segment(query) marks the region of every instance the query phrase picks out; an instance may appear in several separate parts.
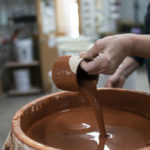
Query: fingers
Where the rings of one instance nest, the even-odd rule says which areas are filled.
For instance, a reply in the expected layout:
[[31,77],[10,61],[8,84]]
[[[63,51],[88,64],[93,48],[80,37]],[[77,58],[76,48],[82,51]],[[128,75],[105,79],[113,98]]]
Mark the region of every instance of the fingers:
[[99,74],[99,70],[100,72],[99,67],[100,62],[99,57],[96,57],[94,60],[90,61],[82,61],[80,65],[83,70],[87,72],[87,73],[91,75],[98,74]]
[[124,83],[124,79],[121,79],[118,75],[117,77],[114,73],[114,75],[110,76],[108,80],[105,85],[105,87],[110,88],[122,88]]
[[80,65],[82,69],[88,73],[88,74],[92,75],[101,74],[99,73],[106,74],[112,74],[114,73],[114,69],[112,69],[113,67],[111,66],[111,62],[108,56],[108,55],[102,53],[98,53],[100,54],[92,60],[90,61],[85,61],[87,60],[82,61]]
[[112,88],[113,87],[111,82],[108,80],[105,85],[106,88]]
[[110,80],[110,79],[106,82],[105,87],[110,88],[120,88],[120,84],[119,86],[120,83],[116,81],[112,80]]
[[124,81],[120,80],[119,85],[118,83],[118,88],[122,88],[124,83]]
[[98,57],[99,50],[98,52],[98,48],[95,43],[94,46],[88,51],[80,54],[80,57],[87,59],[91,59],[90,60],[96,57],[97,55]]

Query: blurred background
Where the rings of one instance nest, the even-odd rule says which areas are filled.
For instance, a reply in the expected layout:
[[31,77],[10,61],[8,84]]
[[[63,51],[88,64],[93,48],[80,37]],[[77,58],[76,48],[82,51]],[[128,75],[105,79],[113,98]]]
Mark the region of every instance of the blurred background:
[[[63,55],[77,55],[82,52],[89,50],[97,39],[99,39],[111,35],[123,33],[132,33],[141,34],[143,33],[144,19],[149,1],[150,0],[12,0],[0,0],[0,150],[4,142],[10,129],[11,124],[11,120],[15,112],[23,105],[38,97],[51,93],[57,92],[58,90],[54,85],[51,78],[51,71],[52,65],[57,57]],[[143,67],[139,69],[129,76],[123,88],[143,91],[145,92],[149,92],[149,88],[147,76],[144,65]],[[103,87],[109,76],[100,75],[100,79],[97,87]]]

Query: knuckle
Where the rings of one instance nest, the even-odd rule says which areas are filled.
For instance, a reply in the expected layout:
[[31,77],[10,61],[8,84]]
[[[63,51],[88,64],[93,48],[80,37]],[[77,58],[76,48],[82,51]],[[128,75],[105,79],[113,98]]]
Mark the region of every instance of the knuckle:
[[105,69],[109,71],[113,69],[110,67],[112,67],[111,64],[111,60],[109,56],[107,56],[105,60],[104,65]]
[[100,42],[100,40],[96,40],[95,45],[97,48],[99,46]]
[[106,59],[106,65],[109,66],[111,65],[111,59],[107,54]]
[[92,56],[91,51],[88,51],[87,54],[88,58],[92,58]]
[[110,59],[106,60],[103,62],[104,63],[99,66],[99,70],[102,70],[103,73],[109,75],[113,74],[115,71],[112,67],[111,65],[111,61],[109,60]]

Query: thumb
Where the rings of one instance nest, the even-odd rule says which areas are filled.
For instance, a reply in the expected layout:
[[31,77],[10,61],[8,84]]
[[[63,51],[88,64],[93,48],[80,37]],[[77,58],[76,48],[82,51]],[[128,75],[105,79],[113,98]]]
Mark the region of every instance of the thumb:
[[99,54],[98,49],[95,43],[94,46],[88,51],[80,54],[80,57],[86,59],[92,59],[96,57],[97,55],[98,57],[98,52]]
[[107,81],[105,85],[106,88],[112,88],[112,83],[109,81]]

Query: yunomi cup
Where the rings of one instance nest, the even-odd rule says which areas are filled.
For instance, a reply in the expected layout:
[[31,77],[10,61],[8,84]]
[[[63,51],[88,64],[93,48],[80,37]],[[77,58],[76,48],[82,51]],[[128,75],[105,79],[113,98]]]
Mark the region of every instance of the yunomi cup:
[[83,59],[79,57],[75,56],[74,57],[68,56],[62,56],[57,58],[53,65],[52,72],[52,78],[56,86],[61,89],[66,90],[75,91],[79,91],[79,86],[77,81],[76,72],[77,74],[77,69],[80,63]]
[[[51,114],[55,114],[58,111],[62,111],[67,109],[80,107],[83,106],[89,106],[88,100],[84,96],[77,92],[61,92],[59,93],[51,94],[35,100],[24,106],[16,113],[12,120],[11,131],[4,146],[4,150],[57,150],[59,149],[49,146],[45,145],[28,136],[26,134],[29,128],[35,124],[37,122],[47,116]],[[126,111],[128,112],[135,113],[146,118],[146,119],[150,120],[150,108],[149,110],[150,102],[150,94],[139,92],[127,90],[119,89],[99,89],[98,91],[99,99],[101,99],[102,106],[113,109],[118,110]],[[150,146],[144,147],[146,148],[140,149],[141,150],[149,150]],[[39,131],[44,133],[44,128],[40,128],[41,131]]]
[[52,78],[56,86],[61,89],[71,91],[80,91],[80,86],[79,79],[81,76],[86,78],[89,79],[93,79],[98,81],[98,76],[96,75],[89,75],[84,71],[80,68],[80,63],[84,59],[78,56],[62,56],[57,58],[53,65],[52,72]]

